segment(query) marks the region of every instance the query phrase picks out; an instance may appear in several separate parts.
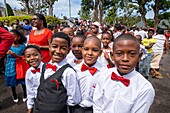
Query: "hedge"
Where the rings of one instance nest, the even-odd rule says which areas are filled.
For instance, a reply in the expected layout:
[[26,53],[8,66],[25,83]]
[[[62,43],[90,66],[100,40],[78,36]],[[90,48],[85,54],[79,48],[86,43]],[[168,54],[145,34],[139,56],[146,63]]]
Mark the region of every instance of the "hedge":
[[[23,22],[23,19],[26,19],[31,20],[33,16],[28,16],[30,15],[26,16],[12,16],[4,17],[0,17],[0,21],[3,22],[5,21],[3,20],[7,20],[5,19],[9,20],[11,26],[12,22],[13,24],[16,19],[17,19],[21,22]],[[59,24],[63,21],[55,17],[50,16],[46,16],[46,18],[47,24],[51,24],[49,25],[55,24],[53,23]]]

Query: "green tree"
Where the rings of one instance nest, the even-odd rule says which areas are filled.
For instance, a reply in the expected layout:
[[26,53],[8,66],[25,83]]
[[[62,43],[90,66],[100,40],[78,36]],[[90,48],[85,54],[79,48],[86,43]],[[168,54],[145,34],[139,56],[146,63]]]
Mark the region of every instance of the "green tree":
[[13,10],[12,9],[8,3],[6,3],[7,10],[8,12],[8,16],[14,16]]
[[31,13],[30,12],[29,0],[16,0],[22,2],[20,3],[25,9],[27,14]]

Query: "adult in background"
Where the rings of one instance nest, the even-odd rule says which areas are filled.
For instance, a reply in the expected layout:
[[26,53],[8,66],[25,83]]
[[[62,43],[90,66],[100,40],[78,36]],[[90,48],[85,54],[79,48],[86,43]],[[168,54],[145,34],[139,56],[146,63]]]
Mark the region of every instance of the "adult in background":
[[50,61],[51,57],[50,59],[49,48],[49,42],[52,35],[52,30],[51,32],[48,28],[47,30],[47,25],[46,20],[44,16],[40,14],[34,14],[33,18],[32,19],[33,26],[37,28],[36,30],[32,30],[29,37],[29,44],[33,44],[39,46],[41,51],[42,56],[42,60],[43,62],[47,62]]
[[157,35],[156,35],[152,38],[156,39],[156,43],[153,45],[152,50],[152,55],[151,59],[150,66],[154,73],[152,76],[153,77],[159,78],[163,78],[163,77],[159,72],[159,66],[163,53],[164,45],[166,42],[165,43],[166,39],[164,33],[164,29],[160,28],[158,29],[157,30]]

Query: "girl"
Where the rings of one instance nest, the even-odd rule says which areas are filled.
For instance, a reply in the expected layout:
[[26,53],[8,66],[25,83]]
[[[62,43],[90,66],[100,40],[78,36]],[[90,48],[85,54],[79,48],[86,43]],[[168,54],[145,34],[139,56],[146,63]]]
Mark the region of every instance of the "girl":
[[100,61],[103,65],[109,67],[107,68],[114,67],[114,64],[110,57],[112,51],[110,50],[112,50],[110,46],[109,48],[109,45],[111,41],[111,35],[107,32],[103,32],[102,34],[101,41],[103,45],[102,50],[102,56],[101,54],[99,61],[100,59]]
[[11,30],[11,34],[15,37],[14,40],[14,42],[11,47],[10,50],[8,50],[7,54],[6,63],[5,78],[6,82],[6,86],[11,86],[11,88],[13,96],[13,100],[16,104],[19,101],[16,93],[16,86],[20,83],[22,84],[23,92],[24,92],[23,95],[23,102],[27,101],[26,100],[26,88],[24,80],[25,79],[21,80],[16,80],[16,58],[20,58],[21,59],[22,52],[25,47],[24,43],[26,40],[26,39],[19,31],[15,30]]

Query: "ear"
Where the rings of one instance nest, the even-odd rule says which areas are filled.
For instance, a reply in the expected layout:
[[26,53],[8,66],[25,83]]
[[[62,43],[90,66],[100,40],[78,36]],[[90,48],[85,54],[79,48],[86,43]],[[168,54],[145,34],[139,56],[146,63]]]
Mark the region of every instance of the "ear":
[[110,54],[112,61],[114,61],[114,58],[113,51],[111,51]]
[[99,55],[100,56],[101,56],[103,51],[101,49]]

